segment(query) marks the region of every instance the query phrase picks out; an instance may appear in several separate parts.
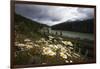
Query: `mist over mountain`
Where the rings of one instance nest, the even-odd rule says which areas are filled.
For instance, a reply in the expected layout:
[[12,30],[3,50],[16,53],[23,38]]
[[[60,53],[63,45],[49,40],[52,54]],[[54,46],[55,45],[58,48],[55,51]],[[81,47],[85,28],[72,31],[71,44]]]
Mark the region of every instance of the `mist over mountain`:
[[83,7],[85,8],[77,7],[73,7],[65,6],[67,7],[63,6],[58,6],[44,5],[29,4],[16,4],[15,7],[15,12],[21,15],[34,21],[36,21],[42,24],[47,24],[45,25],[51,26],[64,22],[68,21],[69,20],[74,21],[78,20],[82,20],[87,19],[94,18],[94,8],[87,8]]

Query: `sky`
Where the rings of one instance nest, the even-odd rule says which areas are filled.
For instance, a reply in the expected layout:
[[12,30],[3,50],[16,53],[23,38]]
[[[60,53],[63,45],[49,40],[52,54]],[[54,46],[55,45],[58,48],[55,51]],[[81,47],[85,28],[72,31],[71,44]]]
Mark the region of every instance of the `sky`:
[[68,21],[72,21],[81,20],[94,18],[94,8],[88,8],[76,7],[62,6],[58,6],[44,5],[29,4],[16,4],[15,7],[15,11],[16,13],[21,15],[34,21],[38,21],[37,22],[51,26],[57,24]]

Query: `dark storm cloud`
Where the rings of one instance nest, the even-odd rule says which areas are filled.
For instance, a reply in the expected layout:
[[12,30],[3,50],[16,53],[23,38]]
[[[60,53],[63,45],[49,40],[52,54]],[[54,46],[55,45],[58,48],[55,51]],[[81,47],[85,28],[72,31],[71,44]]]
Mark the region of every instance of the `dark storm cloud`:
[[87,19],[91,17],[93,18],[93,16],[94,10],[91,8],[85,8],[71,7],[65,7],[51,6],[40,5],[36,5],[22,4],[16,4],[15,7],[15,11],[16,13],[28,18],[33,19],[31,20],[37,21],[41,23],[47,24],[48,25],[52,25],[56,24],[70,20],[70,21],[79,20]]
[[87,15],[87,18],[94,18],[94,9],[88,8],[80,8],[78,9],[79,13],[83,13]]

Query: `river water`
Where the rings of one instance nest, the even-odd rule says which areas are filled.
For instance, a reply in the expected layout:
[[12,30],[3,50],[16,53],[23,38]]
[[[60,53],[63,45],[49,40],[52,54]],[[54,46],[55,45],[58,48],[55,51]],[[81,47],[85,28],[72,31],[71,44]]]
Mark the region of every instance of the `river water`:
[[66,37],[77,38],[84,39],[93,40],[94,38],[93,34],[89,33],[82,33],[78,32],[66,31],[54,30],[50,30],[50,32],[54,34],[57,33],[59,36],[61,31],[62,32],[62,36]]

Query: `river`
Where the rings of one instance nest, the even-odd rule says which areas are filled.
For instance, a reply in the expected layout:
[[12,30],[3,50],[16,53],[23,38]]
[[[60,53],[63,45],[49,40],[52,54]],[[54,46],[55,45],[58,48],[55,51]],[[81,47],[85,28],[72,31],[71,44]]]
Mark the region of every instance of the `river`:
[[[77,38],[83,39],[94,40],[94,35],[90,33],[82,33],[78,32],[66,31],[62,31],[62,36],[66,37]],[[57,31],[58,36],[60,34],[61,30],[50,30],[50,34],[51,33],[55,34]]]

